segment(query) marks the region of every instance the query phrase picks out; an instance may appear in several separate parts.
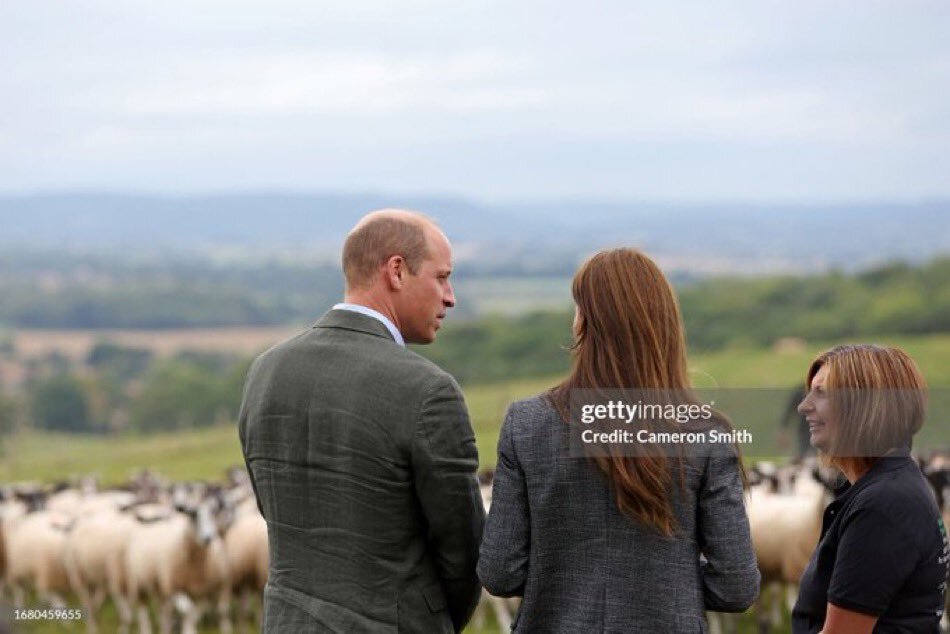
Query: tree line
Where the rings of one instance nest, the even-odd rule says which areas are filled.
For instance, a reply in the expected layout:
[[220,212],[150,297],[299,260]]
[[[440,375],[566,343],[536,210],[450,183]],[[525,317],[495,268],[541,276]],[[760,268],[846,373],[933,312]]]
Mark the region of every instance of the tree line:
[[[196,259],[188,260],[125,261],[103,256],[0,254],[0,327],[84,329],[129,328],[162,328],[277,325],[312,322],[321,312],[338,300],[343,291],[341,275],[336,265],[274,262],[224,263]],[[886,264],[854,275],[836,271],[808,276],[675,278],[692,347],[703,351],[741,342],[762,346],[779,337],[831,338],[881,332],[915,334],[950,330],[950,256],[915,266],[904,263]],[[502,336],[504,328],[521,328],[518,318],[499,330],[496,318],[472,322],[471,305],[460,305],[455,320],[464,315],[468,323],[459,329],[466,347],[472,338]],[[540,278],[510,272],[504,279],[516,278],[523,285]],[[463,264],[458,268],[459,279],[476,280]]]
[[[756,278],[727,277],[695,282],[678,289],[689,349],[695,352],[709,352],[730,346],[765,347],[785,337],[824,341],[884,334],[920,334],[950,332],[950,258],[942,258],[917,267],[902,263],[890,264],[849,276],[837,271],[819,275]],[[419,350],[456,375],[462,382],[558,374],[567,369],[570,360],[565,350],[571,343],[572,311],[532,314],[513,318],[491,317],[469,322],[447,322],[436,343]]]
[[699,350],[715,350],[730,345],[744,344],[757,346],[768,345],[783,337],[797,337],[809,340],[829,340],[879,334],[917,334],[950,332],[950,257],[944,257],[916,267],[905,263],[892,263],[852,275],[837,272],[808,276],[788,276],[757,279],[728,278],[712,279],[683,289],[679,294],[690,346]]
[[[950,257],[917,266],[895,263],[852,275],[835,272],[819,275],[751,279],[734,277],[701,281],[678,288],[690,350],[697,352],[732,347],[764,347],[789,336],[812,340],[833,340],[863,336],[950,332]],[[233,355],[185,353],[169,358],[158,358],[149,350],[124,347],[103,341],[79,365],[59,356],[27,363],[27,380],[18,394],[0,392],[0,435],[19,424],[50,430],[101,433],[132,431],[142,433],[204,426],[235,419],[249,359]],[[510,317],[490,316],[477,319],[450,318],[434,345],[414,347],[466,384],[562,374],[569,368],[572,313],[569,309]],[[17,352],[9,340],[0,341],[0,355],[15,359]]]
[[150,350],[126,347],[104,342],[96,345],[82,363],[76,364],[56,355],[29,363],[26,382],[17,395],[0,395],[0,433],[11,433],[17,426],[58,432],[106,434],[119,433],[147,433],[204,427],[233,421],[236,417],[249,360],[235,355],[182,352],[170,358],[157,358]]

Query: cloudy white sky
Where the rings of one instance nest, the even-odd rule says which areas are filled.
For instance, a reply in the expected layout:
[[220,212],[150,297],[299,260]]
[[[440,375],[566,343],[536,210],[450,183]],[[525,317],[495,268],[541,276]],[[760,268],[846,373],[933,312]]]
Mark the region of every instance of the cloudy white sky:
[[521,0],[273,0],[101,1],[3,0],[0,4],[0,192],[82,188],[180,193],[231,190],[379,191],[456,194],[489,201],[575,197],[652,200],[914,200],[950,194],[950,3],[905,0],[672,2]]

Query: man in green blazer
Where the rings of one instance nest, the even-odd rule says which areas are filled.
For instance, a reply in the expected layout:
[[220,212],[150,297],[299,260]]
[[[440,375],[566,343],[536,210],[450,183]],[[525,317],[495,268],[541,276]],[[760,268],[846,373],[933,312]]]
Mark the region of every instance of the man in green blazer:
[[477,449],[460,387],[448,373],[405,347],[405,343],[431,343],[455,297],[449,278],[452,266],[451,245],[436,225],[420,214],[401,210],[382,210],[365,216],[347,237],[342,254],[347,296],[308,330],[271,348],[255,360],[248,374],[239,420],[240,441],[258,503],[267,522],[270,552],[269,578],[264,594],[264,633],[334,632],[339,634],[414,632],[429,634],[460,632],[470,617],[481,593],[474,570],[485,516],[476,481]]

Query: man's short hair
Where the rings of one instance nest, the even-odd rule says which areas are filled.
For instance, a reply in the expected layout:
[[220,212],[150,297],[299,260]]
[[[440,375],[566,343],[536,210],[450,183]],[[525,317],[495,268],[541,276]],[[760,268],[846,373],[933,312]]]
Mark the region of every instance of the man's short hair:
[[423,218],[420,214],[419,220],[388,216],[382,216],[371,219],[360,225],[347,236],[343,247],[342,262],[347,288],[357,288],[367,285],[382,265],[394,255],[402,256],[410,273],[415,275],[423,261],[430,257]]

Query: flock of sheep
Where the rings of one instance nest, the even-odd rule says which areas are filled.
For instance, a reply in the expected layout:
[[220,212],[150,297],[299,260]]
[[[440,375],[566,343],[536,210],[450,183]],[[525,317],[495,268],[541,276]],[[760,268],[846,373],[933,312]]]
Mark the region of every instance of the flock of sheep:
[[254,613],[267,578],[268,558],[267,531],[243,469],[231,469],[225,485],[198,483],[168,483],[145,471],[121,488],[98,492],[90,480],[77,487],[62,486],[50,490],[28,485],[5,487],[0,504],[0,569],[5,593],[10,592],[15,607],[23,608],[28,590],[35,593],[37,605],[62,609],[69,598],[84,609],[83,618],[90,633],[98,631],[98,615],[106,597],[114,602],[121,632],[127,632],[136,617],[140,632],[152,632],[152,607],[157,610],[160,632],[170,632],[178,623],[182,632],[196,632],[199,619],[209,605],[215,608],[221,633],[232,632],[233,600],[237,600],[241,624],[246,625],[259,617]]
[[[68,604],[81,606],[88,632],[98,632],[100,610],[108,597],[114,604],[121,632],[128,632],[136,619],[140,633],[152,632],[154,611],[161,632],[196,632],[199,620],[209,607],[214,608],[220,632],[231,633],[235,617],[242,628],[258,629],[260,600],[267,577],[268,559],[267,531],[243,468],[231,468],[224,483],[169,483],[148,472],[141,472],[121,488],[99,491],[91,479],[74,486],[11,485],[0,489],[0,601],[26,608],[28,591],[33,593],[32,607],[65,608]],[[781,619],[781,601],[794,602],[798,581],[818,540],[823,510],[831,498],[834,478],[810,459],[800,464],[780,467],[761,462],[750,470],[747,505],[753,542],[762,577],[762,590],[756,610],[762,632]],[[919,462],[950,525],[950,453],[937,453]],[[490,609],[504,632],[509,630],[518,602],[485,595],[472,623],[478,631]],[[736,631],[736,619],[709,613],[710,632]],[[491,503],[491,473],[479,476],[486,511]]]

